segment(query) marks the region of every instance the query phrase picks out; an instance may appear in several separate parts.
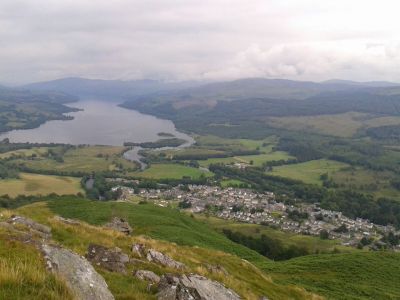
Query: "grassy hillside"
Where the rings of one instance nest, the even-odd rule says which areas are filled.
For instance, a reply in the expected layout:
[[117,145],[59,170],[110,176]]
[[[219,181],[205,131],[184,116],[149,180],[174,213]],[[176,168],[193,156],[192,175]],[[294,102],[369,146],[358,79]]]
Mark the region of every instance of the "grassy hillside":
[[301,235],[289,232],[285,232],[280,230],[274,229],[270,227],[261,225],[237,222],[230,220],[226,220],[213,217],[205,217],[200,215],[196,215],[196,219],[201,220],[215,229],[220,232],[224,229],[229,229],[235,232],[239,232],[252,237],[258,238],[262,235],[265,235],[270,238],[278,240],[286,247],[292,246],[296,246],[304,248],[311,254],[318,253],[326,253],[338,250],[348,252],[358,251],[357,249],[349,247],[341,246],[340,241],[334,240],[323,240],[318,237],[312,236]]
[[44,299],[55,300],[59,299],[72,300],[72,296],[63,282],[55,276],[46,270],[45,263],[35,247],[31,245],[28,245],[16,240],[10,240],[6,230],[0,227],[0,299],[25,299],[40,300]]
[[400,123],[400,118],[397,116],[377,116],[365,113],[353,112],[346,112],[346,113],[330,115],[306,116],[275,117],[267,118],[266,123],[273,127],[283,128],[296,131],[300,131],[343,137],[351,137],[356,134],[358,130],[367,128],[384,126],[387,125],[396,125]]
[[331,254],[300,257],[284,262],[277,262],[264,269],[271,275],[273,279],[281,283],[300,285],[311,291],[325,295],[328,299],[400,299],[400,293],[400,253],[370,252],[368,253],[350,253],[330,255]]
[[[93,218],[89,217],[94,211],[87,212],[90,220],[96,222],[110,217],[112,213],[120,215],[119,207],[128,214],[131,225],[136,225],[131,222],[141,214],[133,215],[135,208],[145,215],[146,221],[140,218],[136,224],[144,224],[135,226],[133,236],[127,236],[104,228],[83,223],[78,226],[67,225],[53,218],[54,214],[44,202],[20,208],[16,211],[2,211],[4,217],[14,213],[25,215],[50,226],[52,230],[54,241],[83,255],[86,251],[90,242],[110,247],[120,247],[125,253],[130,253],[130,248],[133,243],[142,243],[149,247],[157,249],[186,264],[189,272],[197,273],[222,282],[239,293],[245,299],[258,300],[261,295],[267,295],[272,299],[320,299],[320,297],[311,294],[300,288],[286,285],[277,285],[261,271],[251,264],[234,255],[215,250],[214,247],[222,247],[227,250],[236,246],[217,233],[204,226],[200,227],[196,226],[197,222],[184,215],[181,219],[167,210],[148,206],[144,211],[140,205],[127,204],[132,207],[131,211],[121,203],[114,203],[117,210],[109,211],[106,206],[93,205],[102,212]],[[128,267],[127,275],[108,272],[103,269],[96,267],[105,279],[116,299],[155,299],[154,293],[147,290],[147,285],[130,274],[137,269],[148,269],[160,274],[177,271],[147,262],[143,262]],[[194,247],[187,245],[179,245],[170,242],[152,239],[142,235],[142,229],[151,228],[151,221],[155,224],[160,220],[161,226],[155,225],[154,231],[162,230],[162,225],[167,223],[169,233],[167,237],[173,238],[173,234],[183,234],[182,239],[189,235],[189,243],[201,243],[201,247]],[[53,209],[57,208],[66,212],[71,210],[66,209],[66,205],[71,204],[77,205],[82,209],[81,202],[89,206],[95,203],[84,200],[74,200],[66,198],[50,202],[49,206]],[[206,264],[219,265],[226,269],[229,274],[215,273],[207,271]],[[154,213],[162,213],[156,218]],[[197,231],[201,231],[199,235],[195,235]],[[162,223],[164,219],[168,221]]]
[[[347,254],[317,255],[307,256],[282,262],[273,262],[244,247],[231,242],[221,235],[212,230],[207,225],[180,213],[175,210],[158,207],[151,205],[133,205],[126,203],[120,203],[67,200],[49,202],[49,206],[52,211],[66,217],[74,217],[88,222],[92,224],[102,224],[115,215],[126,217],[135,228],[136,234],[145,234],[155,238],[177,243],[178,245],[197,246],[202,248],[218,250],[237,255],[248,260],[264,271],[275,280],[283,284],[294,284],[333,299],[388,299],[400,297],[400,291],[397,285],[399,278],[400,254],[374,253],[357,252]],[[289,242],[296,242],[292,237]]]
[[[13,213],[25,215],[52,227],[54,240],[59,243],[83,255],[90,241],[110,247],[116,246],[129,253],[130,244],[140,242],[164,252],[186,264],[192,272],[196,272],[217,280],[234,289],[246,299],[257,299],[261,295],[266,295],[271,299],[320,299],[316,294],[322,295],[330,299],[398,299],[400,295],[399,279],[400,269],[400,254],[377,252],[357,252],[337,254],[312,255],[281,262],[273,262],[244,247],[231,242],[205,224],[175,210],[149,205],[135,205],[128,203],[104,202],[96,202],[70,197],[63,197],[44,203],[38,203],[19,208],[15,211],[1,211],[2,215],[6,217]],[[154,299],[154,295],[148,293],[145,284],[130,275],[126,276],[99,269],[117,299]],[[128,237],[97,226],[108,221],[113,216],[126,217],[134,228],[134,237]],[[96,226],[88,225],[84,223],[78,226],[67,225],[54,219],[53,214],[59,214],[65,217],[78,218]],[[228,271],[229,275],[213,274],[208,272],[203,264],[220,264]],[[159,274],[170,271],[148,263],[134,267],[149,269]],[[264,271],[259,270],[238,257],[246,258]],[[0,249],[6,245],[6,251],[11,251],[9,244],[1,243]],[[315,293],[311,295],[302,289],[304,288]],[[133,270],[129,269],[128,275]],[[38,287],[33,286],[33,291]]]
[[248,249],[242,246],[238,246],[220,234],[214,231],[206,225],[201,223],[177,210],[155,206],[151,204],[139,205],[133,205],[129,203],[103,202],[85,200],[67,199],[48,202],[49,208],[55,213],[68,218],[76,218],[95,225],[100,225],[106,223],[114,216],[120,216],[127,219],[131,225],[134,225],[136,234],[144,234],[156,239],[160,239],[176,243],[182,245],[196,246],[223,251],[240,256],[254,262],[264,263],[265,258],[255,252]]
[[47,195],[54,193],[61,195],[69,195],[76,194],[83,191],[80,184],[80,179],[71,177],[61,176],[54,176],[34,174],[25,173],[21,173],[19,179],[6,179],[0,180],[0,195],[8,194],[11,197],[15,197],[19,195]]

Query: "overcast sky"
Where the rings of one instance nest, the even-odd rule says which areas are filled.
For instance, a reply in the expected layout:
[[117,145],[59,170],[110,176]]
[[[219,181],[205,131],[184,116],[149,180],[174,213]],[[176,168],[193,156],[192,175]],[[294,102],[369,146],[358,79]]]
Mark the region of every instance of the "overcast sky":
[[110,79],[137,79],[146,78],[172,80],[223,80],[250,77],[283,78],[318,81],[333,78],[360,80],[388,80],[400,82],[400,2],[387,0],[230,0],[21,0],[0,0],[0,83],[15,84],[74,76]]

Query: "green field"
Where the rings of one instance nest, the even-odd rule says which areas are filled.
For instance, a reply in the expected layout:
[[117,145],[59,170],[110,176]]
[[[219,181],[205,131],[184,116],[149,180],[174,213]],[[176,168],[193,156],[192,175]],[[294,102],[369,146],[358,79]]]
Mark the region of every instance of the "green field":
[[0,180],[0,195],[4,195],[7,194],[11,197],[15,197],[19,195],[47,195],[53,193],[61,195],[72,194],[76,194],[83,191],[80,185],[80,179],[71,177],[61,176],[52,176],[35,174],[21,173],[19,179],[8,179]]
[[63,154],[63,162],[56,161],[50,157],[41,156],[32,160],[26,160],[20,159],[15,161],[23,164],[33,170],[52,170],[70,172],[97,172],[114,170],[118,170],[116,165],[122,165],[123,169],[136,170],[138,167],[136,163],[128,161],[120,156],[125,148],[116,146],[86,146],[84,147],[79,147],[67,150],[65,154]]
[[7,159],[11,157],[32,157],[33,155],[40,156],[46,153],[47,153],[48,149],[47,147],[33,147],[35,148],[27,149],[21,149],[13,151],[6,152],[4,153],[0,153],[0,159]]
[[286,160],[292,158],[291,156],[284,152],[280,151],[271,151],[270,153],[255,155],[236,156],[232,157],[222,158],[213,158],[205,160],[200,160],[199,163],[202,166],[207,167],[211,164],[220,163],[226,164],[237,163],[243,163],[250,164],[252,161],[254,166],[261,166],[264,162],[278,160]]
[[196,140],[199,146],[205,148],[207,147],[212,148],[230,150],[232,151],[237,150],[259,150],[262,154],[252,155],[244,155],[221,158],[211,158],[204,160],[199,160],[199,164],[204,167],[208,167],[210,164],[221,163],[225,164],[240,163],[252,164],[255,166],[261,166],[264,162],[276,160],[287,160],[293,157],[282,151],[274,151],[273,147],[277,145],[278,140],[274,135],[262,140],[240,139],[229,139],[212,136],[197,136]]
[[168,178],[177,179],[182,179],[183,176],[194,178],[199,178],[201,175],[210,176],[213,174],[211,172],[203,171],[199,169],[178,164],[158,164],[154,163],[148,168],[143,171],[139,172],[130,173],[129,175],[146,178],[159,179],[164,179]]
[[306,183],[313,184],[317,184],[321,186],[322,182],[320,179],[320,175],[327,173],[329,176],[348,166],[347,164],[335,161],[323,159],[315,160],[302,163],[286,165],[272,168],[273,170],[270,174],[302,181]]
[[237,186],[242,184],[246,184],[244,182],[236,179],[228,179],[226,180],[222,180],[220,183],[221,187],[226,188],[224,187]]

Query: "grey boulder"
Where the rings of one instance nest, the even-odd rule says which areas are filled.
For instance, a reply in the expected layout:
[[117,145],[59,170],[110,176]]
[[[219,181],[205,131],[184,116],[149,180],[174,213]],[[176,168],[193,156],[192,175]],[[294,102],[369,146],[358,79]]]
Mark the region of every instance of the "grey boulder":
[[157,300],[233,300],[237,300],[241,299],[240,296],[230,289],[227,288],[219,282],[210,280],[203,276],[193,274],[177,276],[167,274],[162,277],[158,286],[159,291],[157,295]]
[[74,294],[77,299],[94,300],[113,300],[114,296],[110,292],[106,283],[102,276],[98,274],[91,264],[84,258],[66,249],[45,244],[41,246],[47,263],[48,268],[65,280],[66,284]]

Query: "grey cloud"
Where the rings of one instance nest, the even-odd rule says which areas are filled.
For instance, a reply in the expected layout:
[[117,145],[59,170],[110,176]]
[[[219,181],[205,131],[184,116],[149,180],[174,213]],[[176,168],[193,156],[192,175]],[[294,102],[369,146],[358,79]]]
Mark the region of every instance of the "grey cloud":
[[251,0],[247,1],[233,0],[145,0],[95,0],[1,0],[0,5],[0,82],[19,83],[70,76],[117,79],[156,78],[171,80],[202,79],[231,79],[251,76],[278,77],[319,80],[337,77],[362,80],[370,73],[371,79],[388,79],[400,81],[399,68],[399,50],[396,34],[400,26],[399,21],[391,19],[399,4],[395,1],[383,0],[375,4],[359,0],[348,1],[340,0],[333,2],[305,0]]

